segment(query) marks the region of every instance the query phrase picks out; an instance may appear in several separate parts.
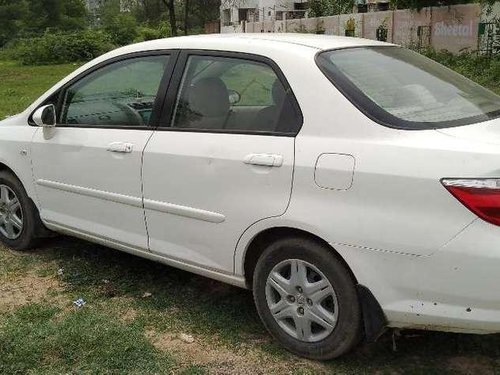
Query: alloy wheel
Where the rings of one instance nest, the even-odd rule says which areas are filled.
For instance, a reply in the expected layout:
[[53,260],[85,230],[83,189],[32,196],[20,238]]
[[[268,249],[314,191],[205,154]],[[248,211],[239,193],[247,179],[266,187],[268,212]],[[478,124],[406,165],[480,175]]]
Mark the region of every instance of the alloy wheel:
[[21,235],[23,227],[23,214],[21,204],[18,197],[12,189],[6,185],[0,185],[0,233],[8,239],[11,240],[15,240]]

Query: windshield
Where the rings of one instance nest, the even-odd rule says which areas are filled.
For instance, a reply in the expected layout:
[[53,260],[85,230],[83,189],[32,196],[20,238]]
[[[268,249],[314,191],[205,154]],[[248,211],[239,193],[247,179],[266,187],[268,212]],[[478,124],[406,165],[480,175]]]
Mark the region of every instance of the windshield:
[[351,48],[324,52],[318,55],[317,62],[321,69],[337,88],[368,116],[381,124],[401,129],[431,129],[465,125],[488,120],[500,116],[500,96],[499,96],[455,72],[415,52],[399,47],[383,47]]

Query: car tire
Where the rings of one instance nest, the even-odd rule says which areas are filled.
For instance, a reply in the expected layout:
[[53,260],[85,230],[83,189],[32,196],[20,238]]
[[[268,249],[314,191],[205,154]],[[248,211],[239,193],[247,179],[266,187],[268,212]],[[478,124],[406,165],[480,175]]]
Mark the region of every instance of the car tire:
[[253,283],[254,300],[260,317],[268,331],[289,351],[300,356],[316,360],[329,360],[345,354],[360,342],[362,335],[362,313],[354,280],[344,264],[334,254],[332,250],[309,238],[296,237],[278,240],[269,245],[258,260],[254,274]]
[[39,215],[38,210],[31,199],[28,196],[21,182],[12,173],[5,171],[0,171],[0,242],[12,249],[17,250],[28,250],[34,248],[39,244],[39,240],[43,233],[48,232],[41,221]]

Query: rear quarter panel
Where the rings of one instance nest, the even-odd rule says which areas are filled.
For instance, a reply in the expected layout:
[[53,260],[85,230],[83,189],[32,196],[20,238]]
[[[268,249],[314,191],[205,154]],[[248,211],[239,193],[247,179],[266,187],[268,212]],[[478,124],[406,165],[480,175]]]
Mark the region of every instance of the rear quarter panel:
[[[440,183],[441,179],[447,177],[488,176],[500,174],[500,166],[496,162],[500,153],[495,147],[450,137],[433,130],[409,131],[388,128],[374,122],[364,115],[337,90],[311,60],[309,69],[302,68],[303,74],[294,73],[292,78],[298,88],[296,93],[304,115],[304,125],[296,139],[296,160],[291,203],[284,217],[292,221],[304,221],[321,233],[327,242],[378,250],[419,255],[430,255],[437,251],[475,219],[475,215],[462,206]],[[355,161],[352,185],[348,190],[324,189],[314,182],[314,168],[319,156],[326,153],[352,155]]]

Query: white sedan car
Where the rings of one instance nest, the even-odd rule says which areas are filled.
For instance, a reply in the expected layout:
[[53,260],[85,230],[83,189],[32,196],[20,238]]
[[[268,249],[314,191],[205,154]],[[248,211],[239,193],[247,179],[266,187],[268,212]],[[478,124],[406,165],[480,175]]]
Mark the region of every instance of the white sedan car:
[[0,122],[0,239],[6,246],[21,250],[30,248],[52,231],[79,237],[244,288],[252,288],[259,316],[271,334],[289,351],[312,359],[329,359],[344,354],[363,339],[374,340],[388,327],[432,329],[457,332],[494,333],[500,330],[500,97],[423,56],[394,45],[353,38],[306,35],[235,34],[165,39],[124,47],[91,61],[53,87],[23,112]]

